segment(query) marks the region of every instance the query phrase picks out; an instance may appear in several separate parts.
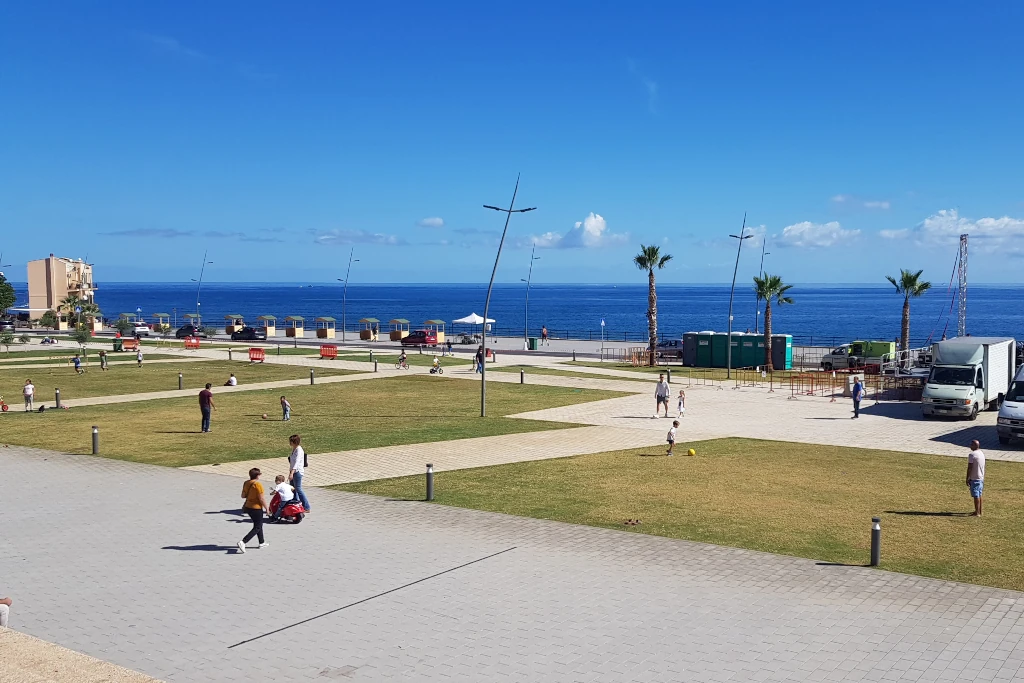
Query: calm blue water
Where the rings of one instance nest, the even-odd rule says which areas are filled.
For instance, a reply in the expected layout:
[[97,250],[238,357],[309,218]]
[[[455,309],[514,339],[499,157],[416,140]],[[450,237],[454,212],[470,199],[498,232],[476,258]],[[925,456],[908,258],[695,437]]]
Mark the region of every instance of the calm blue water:
[[[774,332],[792,334],[799,343],[830,343],[864,338],[887,339],[898,336],[902,301],[889,286],[854,286],[799,285],[790,290],[796,304],[773,309]],[[533,285],[530,294],[530,333],[539,334],[540,325],[546,324],[553,335],[600,339],[602,317],[606,322],[607,339],[638,340],[646,336],[646,285]],[[347,317],[349,329],[356,329],[359,318],[406,318],[416,323],[435,318],[450,321],[473,312],[483,315],[486,285],[351,285],[348,290]],[[307,285],[203,283],[200,308],[207,323],[220,325],[224,315],[240,313],[249,321],[262,314],[304,316],[308,321],[320,315],[342,319],[342,285],[328,284]],[[729,286],[659,285],[659,332],[676,338],[685,331],[726,330],[729,298]],[[195,284],[101,283],[97,301],[108,318],[141,308],[144,316],[163,311],[176,314],[179,325],[184,314],[196,311]],[[1024,286],[976,286],[969,289],[968,330],[971,334],[1024,337]],[[912,338],[921,343],[931,334],[938,340],[948,322],[947,335],[956,335],[956,310],[949,314],[951,294],[941,287],[912,302]],[[489,317],[496,319],[495,332],[522,335],[526,285],[495,285]],[[737,287],[734,305],[734,329],[742,331],[755,326],[755,299],[749,287]],[[17,287],[19,305],[27,299],[24,283]]]

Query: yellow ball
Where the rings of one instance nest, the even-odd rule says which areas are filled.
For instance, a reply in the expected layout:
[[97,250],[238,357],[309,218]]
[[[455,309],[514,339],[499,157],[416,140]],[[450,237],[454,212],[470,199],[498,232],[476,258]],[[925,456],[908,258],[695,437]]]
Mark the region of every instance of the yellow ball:
[[696,453],[695,449],[692,449],[692,448],[688,450],[687,454],[690,456],[695,456],[696,454]]

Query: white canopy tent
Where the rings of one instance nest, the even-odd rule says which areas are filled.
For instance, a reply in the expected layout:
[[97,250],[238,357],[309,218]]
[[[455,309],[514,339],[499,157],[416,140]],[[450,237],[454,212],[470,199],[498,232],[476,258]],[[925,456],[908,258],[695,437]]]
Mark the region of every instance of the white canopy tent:
[[485,323],[492,324],[496,320],[488,318],[486,320],[474,312],[470,314],[470,315],[460,319],[453,320],[453,323],[477,325],[482,325]]

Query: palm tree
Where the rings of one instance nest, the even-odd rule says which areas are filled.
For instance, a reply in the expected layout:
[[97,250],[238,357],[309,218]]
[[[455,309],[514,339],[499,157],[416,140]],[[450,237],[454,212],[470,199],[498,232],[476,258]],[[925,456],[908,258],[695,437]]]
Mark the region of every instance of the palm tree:
[[901,335],[901,349],[906,352],[909,348],[910,332],[910,299],[922,296],[931,287],[931,283],[920,280],[923,270],[919,270],[915,273],[901,269],[899,280],[891,276],[885,277],[895,288],[897,293],[904,296],[904,303],[902,312]]
[[652,366],[656,365],[657,333],[657,300],[655,278],[655,269],[661,270],[673,257],[668,254],[662,255],[658,246],[654,245],[646,246],[642,244],[640,253],[634,257],[633,261],[637,268],[648,272],[648,283],[649,287],[647,316],[649,332],[649,364]]
[[773,370],[772,355],[772,311],[771,306],[773,297],[777,305],[794,304],[793,299],[786,295],[792,286],[784,284],[780,276],[764,274],[760,277],[754,275],[755,290],[757,297],[766,301],[764,318],[765,360],[766,368],[769,372]]

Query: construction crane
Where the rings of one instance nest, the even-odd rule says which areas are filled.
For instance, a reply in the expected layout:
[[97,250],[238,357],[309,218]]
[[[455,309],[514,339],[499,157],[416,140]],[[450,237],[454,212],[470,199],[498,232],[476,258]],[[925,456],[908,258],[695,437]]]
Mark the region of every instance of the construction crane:
[[958,262],[958,336],[962,337],[966,335],[966,319],[968,272],[968,234],[961,234],[960,238]]

